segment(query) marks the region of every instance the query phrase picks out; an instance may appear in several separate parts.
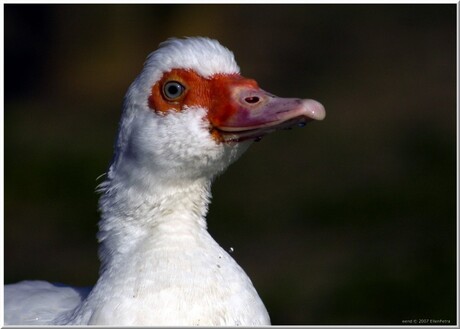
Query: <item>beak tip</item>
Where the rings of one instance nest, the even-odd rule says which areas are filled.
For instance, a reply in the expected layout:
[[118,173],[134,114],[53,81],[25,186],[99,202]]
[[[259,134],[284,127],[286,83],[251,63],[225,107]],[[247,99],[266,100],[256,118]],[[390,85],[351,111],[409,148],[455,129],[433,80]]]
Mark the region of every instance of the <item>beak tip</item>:
[[324,119],[326,116],[326,112],[324,106],[320,103],[314,100],[310,99],[304,99],[303,101],[302,99],[302,104],[307,114],[311,119],[320,121]]

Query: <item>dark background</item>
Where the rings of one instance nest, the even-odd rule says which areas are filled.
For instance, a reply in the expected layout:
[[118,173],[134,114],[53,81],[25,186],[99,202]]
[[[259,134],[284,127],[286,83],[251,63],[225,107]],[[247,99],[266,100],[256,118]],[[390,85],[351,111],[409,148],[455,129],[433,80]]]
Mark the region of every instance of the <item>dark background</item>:
[[281,96],[312,98],[324,103],[328,118],[305,128],[275,133],[256,144],[215,183],[208,221],[211,233],[225,249],[234,248],[233,256],[248,273],[267,307],[274,324],[403,324],[404,320],[421,319],[447,320],[456,324],[456,31],[456,5],[55,5],[9,5],[4,6],[5,29],[4,198],[4,273],[7,284],[25,279],[42,279],[76,285],[93,285],[98,277],[96,232],[98,220],[96,178],[107,169],[125,90],[141,69],[146,55],[168,37],[201,35],[215,38],[233,51],[245,76],[255,78],[264,89]]

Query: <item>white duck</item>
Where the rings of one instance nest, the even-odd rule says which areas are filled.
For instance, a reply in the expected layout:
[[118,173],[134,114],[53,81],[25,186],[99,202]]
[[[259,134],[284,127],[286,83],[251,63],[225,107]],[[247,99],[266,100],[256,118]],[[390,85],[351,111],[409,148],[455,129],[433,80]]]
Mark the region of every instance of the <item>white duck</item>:
[[127,91],[113,159],[107,174],[107,179],[101,186],[99,234],[101,267],[99,279],[93,289],[76,288],[39,281],[25,281],[5,287],[5,323],[25,325],[35,324],[148,325],[266,325],[271,323],[267,311],[247,275],[228,253],[221,248],[208,233],[205,218],[210,200],[210,188],[212,180],[243,153],[253,141],[272,131],[297,125],[313,120],[322,120],[325,116],[324,108],[317,101],[279,98],[260,89],[254,80],[243,78],[231,52],[216,41],[205,38],[169,39],[149,56],[142,71]]

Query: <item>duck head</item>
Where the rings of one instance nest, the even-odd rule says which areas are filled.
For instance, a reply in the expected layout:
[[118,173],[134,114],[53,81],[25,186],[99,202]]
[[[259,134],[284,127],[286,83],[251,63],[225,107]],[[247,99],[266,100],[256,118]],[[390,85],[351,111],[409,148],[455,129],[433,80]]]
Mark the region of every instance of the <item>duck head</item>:
[[222,171],[242,154],[252,142],[276,130],[304,124],[313,120],[322,120],[325,116],[325,110],[320,103],[309,99],[279,98],[261,89],[256,81],[242,76],[231,51],[220,45],[217,41],[205,38],[189,38],[185,39],[171,39],[161,44],[159,49],[149,55],[142,71],[130,87],[125,97],[124,108],[115,149],[115,155],[108,177],[117,175],[147,182],[154,176],[156,182],[163,180],[181,182],[202,178],[211,178]]

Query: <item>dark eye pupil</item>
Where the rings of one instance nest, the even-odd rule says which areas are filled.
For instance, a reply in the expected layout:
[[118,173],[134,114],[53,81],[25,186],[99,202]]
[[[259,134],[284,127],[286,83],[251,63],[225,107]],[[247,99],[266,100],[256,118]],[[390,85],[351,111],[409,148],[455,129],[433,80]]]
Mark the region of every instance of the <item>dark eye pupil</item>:
[[170,85],[167,90],[170,95],[175,95],[179,93],[179,87],[176,85]]
[[164,96],[170,100],[173,100],[181,96],[185,89],[180,83],[175,81],[171,81],[171,82],[166,83],[163,89],[164,93]]

